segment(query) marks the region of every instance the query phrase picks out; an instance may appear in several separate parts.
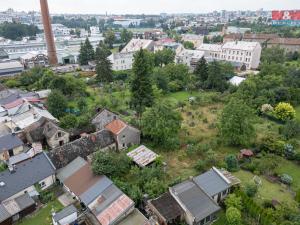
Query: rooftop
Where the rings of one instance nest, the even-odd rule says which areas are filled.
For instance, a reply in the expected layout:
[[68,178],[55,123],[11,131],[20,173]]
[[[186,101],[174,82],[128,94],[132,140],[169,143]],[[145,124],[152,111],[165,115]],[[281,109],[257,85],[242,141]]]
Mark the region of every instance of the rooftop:
[[54,221],[57,222],[66,217],[73,214],[73,213],[77,213],[77,210],[74,205],[71,205],[63,209],[54,215],[53,218]]
[[21,139],[16,135],[12,134],[7,134],[7,135],[0,137],[0,152],[6,151],[23,145],[23,143]]
[[141,48],[144,49],[148,48],[153,42],[152,40],[142,39],[132,39],[124,48],[121,52],[121,53],[130,52],[135,52],[140,50]]
[[155,161],[158,156],[158,155],[148,148],[143,145],[142,145],[128,153],[127,152],[127,156],[131,158],[135,163],[141,167],[144,167]]
[[22,162],[16,165],[13,172],[11,172],[8,170],[0,173],[0,182],[3,182],[4,185],[0,187],[0,201],[3,201],[17,193],[25,189],[50,176],[55,174],[55,168],[48,158],[45,153],[40,153],[42,154],[37,155],[33,158]]
[[222,47],[224,49],[242,50],[248,51],[252,51],[259,45],[261,45],[257,42],[253,42],[239,41],[234,41],[230,42],[226,42]]
[[150,224],[147,218],[137,209],[136,209],[131,213],[117,225],[150,225]]
[[118,134],[128,125],[126,123],[118,119],[116,120],[115,120],[105,126],[105,128],[112,132],[112,133],[117,135]]
[[16,61],[10,61],[6,62],[1,62],[0,65],[0,70],[8,69],[23,68],[24,68],[22,64],[20,62]]

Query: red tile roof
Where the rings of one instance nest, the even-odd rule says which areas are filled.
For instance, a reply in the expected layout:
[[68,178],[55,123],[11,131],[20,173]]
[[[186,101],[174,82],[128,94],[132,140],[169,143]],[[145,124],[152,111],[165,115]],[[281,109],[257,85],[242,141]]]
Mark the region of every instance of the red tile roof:
[[112,132],[114,134],[118,134],[127,126],[125,122],[122,121],[117,119],[118,120],[115,120],[105,126],[105,128]]
[[134,203],[129,197],[124,194],[123,194],[115,201],[101,213],[97,216],[97,218],[101,224],[102,225],[107,225],[111,224],[111,222],[115,221],[121,215],[131,207]]

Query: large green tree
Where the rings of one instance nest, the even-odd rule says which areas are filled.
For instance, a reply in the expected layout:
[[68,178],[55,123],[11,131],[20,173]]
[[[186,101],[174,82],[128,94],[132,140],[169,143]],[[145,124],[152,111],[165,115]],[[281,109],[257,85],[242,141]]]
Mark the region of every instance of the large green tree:
[[208,65],[204,57],[202,57],[198,62],[194,71],[195,76],[197,81],[197,86],[201,87],[205,87],[204,86],[205,81],[208,79]]
[[182,119],[180,114],[176,111],[174,111],[168,102],[158,102],[151,108],[147,108],[143,115],[142,120],[142,131],[144,135],[150,138],[154,142],[158,145],[160,145],[164,147],[168,147],[176,142],[180,128],[181,128],[181,123]]
[[152,70],[152,64],[148,55],[147,54],[146,50],[141,49],[135,54],[134,58],[133,69],[133,75],[134,75],[133,79],[131,83],[131,101],[130,103],[132,108],[137,111],[138,114],[141,115],[145,109],[146,107],[150,107],[153,105],[154,99],[152,85],[150,77]]
[[133,33],[132,32],[127,30],[128,29],[123,29],[121,33],[121,40],[122,42],[127,44],[132,38],[133,37]]
[[233,207],[229,207],[226,211],[226,217],[228,225],[240,225],[241,223],[241,214],[240,210],[237,210],[239,209]]
[[105,35],[105,42],[109,47],[111,50],[113,47],[114,42],[115,44],[115,34],[113,30],[109,30],[105,33],[104,37]]
[[239,146],[240,145],[245,145],[249,144],[254,137],[255,136],[255,132],[253,124],[253,113],[250,107],[241,100],[234,98],[233,97],[225,107],[222,112],[220,120],[219,129],[221,135],[223,139],[227,144]]
[[95,59],[95,54],[94,49],[90,42],[88,38],[87,37],[84,43],[81,43],[80,49],[80,53],[79,58],[80,65],[88,65],[88,62]]
[[175,56],[175,52],[170,49],[163,49],[158,51],[154,54],[155,66],[159,66],[161,67],[165,65],[167,65],[171,63],[174,63]]
[[50,113],[57,118],[59,118],[63,116],[67,107],[67,102],[66,98],[61,92],[57,90],[53,90],[49,96],[48,97],[47,102],[47,106]]
[[205,87],[208,89],[213,89],[221,92],[225,91],[228,87],[228,82],[227,84],[226,76],[224,72],[220,63],[216,61],[214,61],[208,65],[208,76],[206,81],[205,82]]
[[108,59],[104,48],[103,50],[99,45],[96,50],[95,58],[96,60],[96,69],[97,75],[96,77],[97,81],[106,83],[108,82],[112,82],[113,78],[112,64],[110,60]]

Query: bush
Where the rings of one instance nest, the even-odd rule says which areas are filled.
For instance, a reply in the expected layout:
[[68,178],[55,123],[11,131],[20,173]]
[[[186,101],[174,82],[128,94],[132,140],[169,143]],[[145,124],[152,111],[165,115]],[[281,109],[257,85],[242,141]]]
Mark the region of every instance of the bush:
[[205,170],[206,166],[206,162],[203,160],[198,160],[194,168],[199,172],[203,172]]
[[284,146],[284,150],[285,156],[288,160],[294,160],[296,155],[296,152],[294,148],[291,144],[287,144]]
[[284,126],[280,128],[280,134],[282,134],[286,139],[290,139],[299,136],[300,132],[300,123],[296,120],[288,120]]
[[239,209],[238,211],[238,209],[234,207],[231,207],[226,210],[226,218],[229,225],[240,225],[241,223],[241,213]]
[[230,194],[226,199],[225,202],[226,208],[234,207],[240,210],[242,210],[242,204],[241,197],[236,195],[237,194],[232,193],[234,194]]
[[41,202],[41,203],[46,204],[49,202],[53,201],[54,199],[54,193],[49,191],[43,191],[39,193],[40,195],[39,194],[39,198]]
[[296,112],[292,105],[288,103],[281,102],[276,106],[274,111],[276,118],[280,120],[285,121],[291,120],[295,118]]
[[255,196],[258,190],[257,185],[254,183],[247,183],[245,186],[245,192],[247,196],[252,198],[253,197]]
[[287,174],[282,174],[280,177],[281,182],[288,185],[291,185],[293,181],[293,178]]
[[237,159],[235,155],[231,154],[231,155],[226,156],[225,160],[227,168],[227,170],[231,172],[235,172],[239,170],[238,160]]

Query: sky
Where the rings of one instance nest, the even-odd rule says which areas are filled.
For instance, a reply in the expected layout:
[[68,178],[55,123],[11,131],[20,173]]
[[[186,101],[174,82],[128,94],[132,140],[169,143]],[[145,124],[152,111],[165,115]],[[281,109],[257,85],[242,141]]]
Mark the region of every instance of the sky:
[[[300,0],[48,0],[48,2],[51,13],[79,13],[86,14],[90,13],[95,14],[103,14],[107,12],[109,14],[141,14],[143,13],[148,14],[171,13],[194,13],[211,12],[215,10],[256,10],[263,8],[267,10],[284,9],[300,9]],[[0,11],[3,11],[9,8],[15,9],[19,11],[25,10],[23,11],[39,10],[39,0],[0,0]]]

